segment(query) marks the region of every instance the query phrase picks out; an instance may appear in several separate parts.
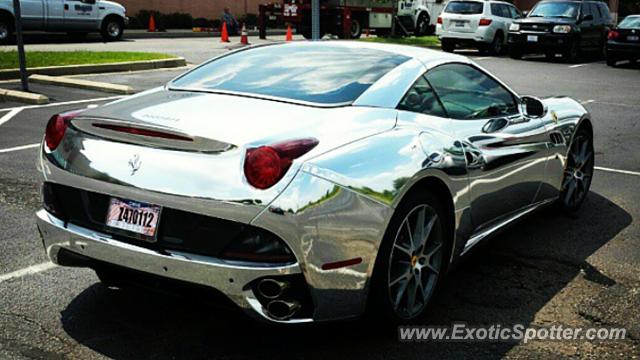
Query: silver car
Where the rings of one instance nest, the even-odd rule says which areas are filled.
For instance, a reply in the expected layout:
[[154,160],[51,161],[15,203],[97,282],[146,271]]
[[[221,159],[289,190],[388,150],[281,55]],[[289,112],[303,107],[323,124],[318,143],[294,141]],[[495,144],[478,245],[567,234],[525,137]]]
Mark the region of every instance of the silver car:
[[95,108],[54,115],[48,123],[38,163],[45,181],[42,189],[44,208],[37,213],[37,222],[48,257],[59,265],[91,267],[108,287],[135,284],[185,285],[213,290],[257,318],[273,322],[297,323],[359,317],[366,310],[395,322],[419,319],[450,266],[483,240],[544,205],[555,203],[569,213],[576,211],[588,194],[594,164],[593,131],[589,113],[577,102],[567,97],[538,98],[521,96],[466,57],[421,48],[354,42],[296,42],[247,48],[220,56],[157,88]]

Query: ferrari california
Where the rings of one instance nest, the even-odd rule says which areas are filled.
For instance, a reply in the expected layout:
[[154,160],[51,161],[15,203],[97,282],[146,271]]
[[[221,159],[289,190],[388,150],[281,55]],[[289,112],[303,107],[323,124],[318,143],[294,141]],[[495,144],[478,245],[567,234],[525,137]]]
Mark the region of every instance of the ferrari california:
[[359,42],[321,41],[254,46],[227,53],[208,61],[162,86],[100,106],[53,115],[47,124],[38,162],[43,178],[43,209],[37,212],[37,222],[48,257],[58,265],[90,267],[107,286],[124,287],[130,284],[170,283],[213,290],[222,299],[267,322],[294,323],[354,318],[368,312],[396,323],[419,320],[448,270],[482,241],[545,205],[554,204],[569,214],[577,211],[589,191],[594,165],[593,132],[590,114],[573,98],[521,96],[467,57],[420,48]]

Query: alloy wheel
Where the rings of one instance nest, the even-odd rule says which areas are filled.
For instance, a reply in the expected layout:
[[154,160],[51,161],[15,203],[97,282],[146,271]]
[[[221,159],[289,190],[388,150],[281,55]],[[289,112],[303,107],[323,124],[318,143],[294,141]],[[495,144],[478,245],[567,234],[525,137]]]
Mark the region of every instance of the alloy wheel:
[[0,41],[6,40],[9,36],[9,29],[7,25],[3,23],[0,23]]
[[355,39],[360,37],[361,35],[361,26],[359,21],[354,19],[351,22],[350,34],[351,38],[353,38]]
[[589,190],[591,181],[593,175],[594,157],[593,145],[591,139],[586,135],[580,134],[574,140],[569,153],[563,179],[561,200],[567,208],[575,208],[580,205],[586,196]]
[[434,208],[425,204],[416,207],[405,217],[396,235],[390,255],[388,274],[388,289],[391,303],[397,316],[404,319],[410,319],[416,317],[423,311],[435,289],[442,268],[443,244],[438,216]]
[[120,24],[116,22],[110,22],[107,27],[107,32],[111,38],[117,38],[120,34],[121,31]]

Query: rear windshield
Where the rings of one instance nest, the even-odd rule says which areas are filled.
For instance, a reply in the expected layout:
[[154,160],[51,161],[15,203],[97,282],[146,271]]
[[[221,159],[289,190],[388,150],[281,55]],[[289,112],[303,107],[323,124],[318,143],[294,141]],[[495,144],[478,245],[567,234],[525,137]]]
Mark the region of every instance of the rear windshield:
[[640,16],[629,16],[619,23],[618,28],[629,29],[636,28],[634,29],[640,28]]
[[267,46],[237,52],[220,58],[195,69],[170,83],[171,88],[186,88],[196,90],[230,92],[289,99],[297,101],[331,105],[343,104],[353,102],[371,85],[391,70],[409,59],[408,57],[374,49],[365,49],[355,47],[304,43]]
[[462,14],[479,14],[483,13],[483,3],[479,2],[471,1],[451,1],[447,6],[444,11],[447,13]]
[[538,4],[530,13],[527,17],[544,17],[567,18],[576,18],[578,13],[579,7],[579,3],[569,2],[544,2]]

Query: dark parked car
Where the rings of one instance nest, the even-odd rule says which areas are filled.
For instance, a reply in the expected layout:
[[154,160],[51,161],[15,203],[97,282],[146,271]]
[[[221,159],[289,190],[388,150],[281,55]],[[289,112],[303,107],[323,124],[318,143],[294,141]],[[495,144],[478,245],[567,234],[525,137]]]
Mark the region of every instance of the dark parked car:
[[615,29],[609,32],[606,51],[606,57],[607,65],[611,66],[615,66],[618,61],[623,60],[628,60],[635,62],[640,56],[640,15],[630,15],[625,18]]
[[518,59],[527,53],[543,53],[552,60],[558,52],[568,61],[574,61],[585,51],[604,51],[609,30],[613,27],[613,21],[606,3],[595,1],[578,1],[552,0],[539,2],[525,18],[513,22],[510,28],[508,36],[508,42],[511,57]]

